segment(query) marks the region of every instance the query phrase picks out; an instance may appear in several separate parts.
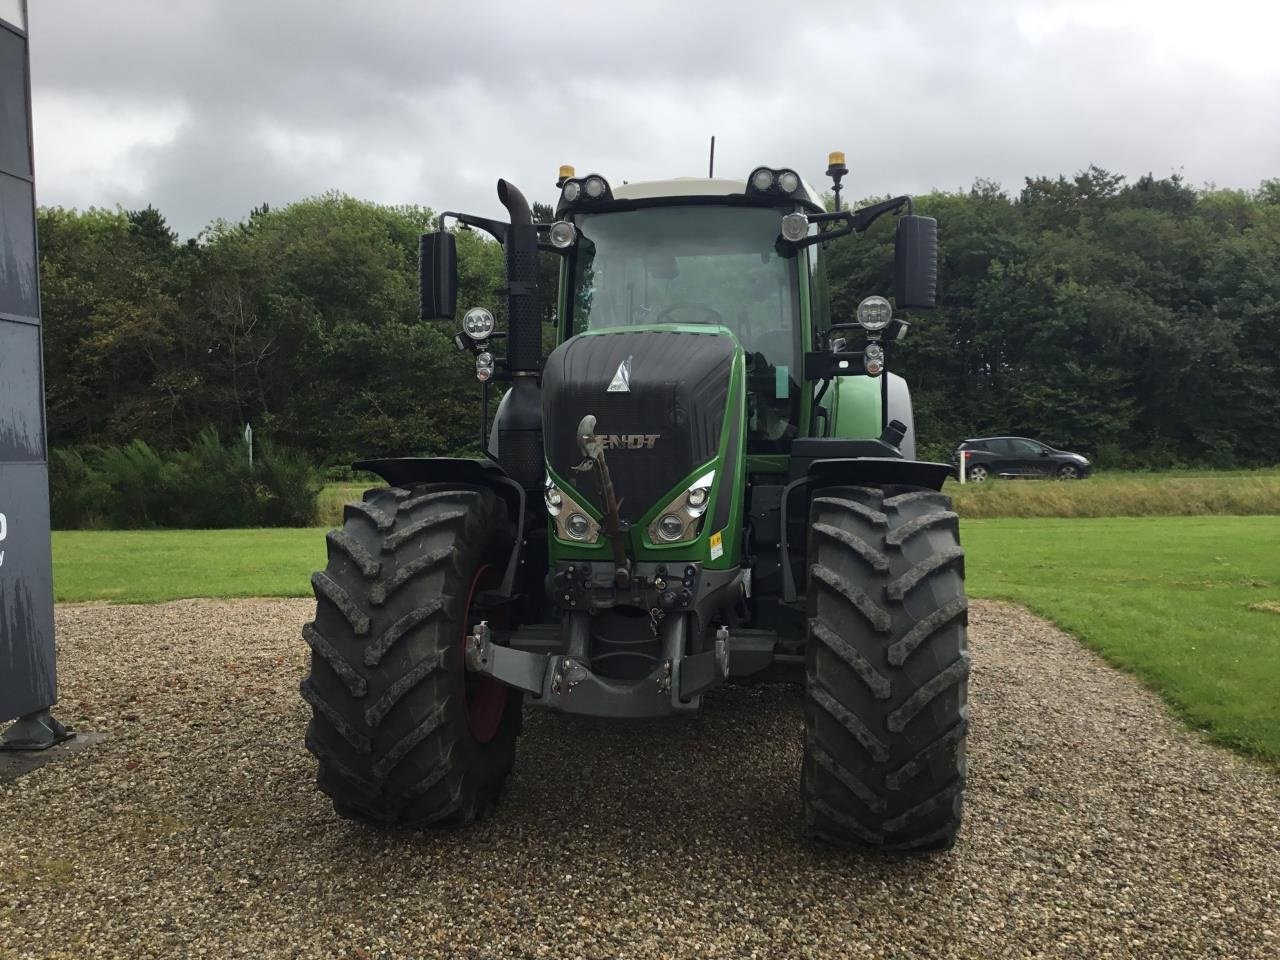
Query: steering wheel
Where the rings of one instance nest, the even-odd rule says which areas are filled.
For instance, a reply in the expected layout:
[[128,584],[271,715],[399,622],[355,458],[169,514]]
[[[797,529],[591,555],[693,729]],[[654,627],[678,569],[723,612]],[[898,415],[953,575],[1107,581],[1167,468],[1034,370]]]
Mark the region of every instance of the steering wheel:
[[703,311],[712,323],[723,324],[723,317],[718,311],[702,303],[691,301],[681,301],[669,305],[656,316],[654,323],[660,323],[672,313],[682,309],[694,309]]

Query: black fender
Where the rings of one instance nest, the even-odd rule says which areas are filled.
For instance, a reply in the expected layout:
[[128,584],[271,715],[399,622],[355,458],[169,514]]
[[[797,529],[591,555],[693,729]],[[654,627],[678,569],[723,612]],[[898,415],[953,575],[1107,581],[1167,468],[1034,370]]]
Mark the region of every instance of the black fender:
[[516,521],[515,540],[502,583],[497,592],[504,598],[514,597],[515,583],[520,564],[520,554],[525,537],[526,497],[524,488],[507,474],[498,463],[487,459],[451,458],[416,458],[407,457],[363,460],[355,462],[352,468],[374,473],[394,487],[423,483],[454,483],[463,485],[488,487],[506,502],[510,514]]
[[780,495],[780,560],[783,602],[796,602],[796,593],[789,540],[789,506],[796,491],[804,494],[804,506],[807,512],[808,502],[815,492],[825,487],[855,485],[878,487],[889,485],[906,485],[941,491],[946,478],[953,476],[953,468],[947,464],[908,460],[896,457],[855,457],[851,458],[816,459],[808,463],[805,473],[788,483]]

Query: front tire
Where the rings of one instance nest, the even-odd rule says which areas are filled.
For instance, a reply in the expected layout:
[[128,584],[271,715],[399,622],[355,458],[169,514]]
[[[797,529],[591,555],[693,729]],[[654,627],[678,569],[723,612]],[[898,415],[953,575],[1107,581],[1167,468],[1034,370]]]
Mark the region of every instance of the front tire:
[[341,816],[377,824],[419,827],[460,825],[482,817],[491,809],[512,766],[522,703],[519,694],[466,675],[463,645],[477,593],[493,583],[492,573],[506,563],[512,540],[505,506],[489,489],[420,485],[370,491],[363,502],[346,506],[343,528],[328,533],[328,566],[311,578],[317,599],[316,619],[304,627],[302,635],[311,648],[310,675],[301,683],[301,695],[313,709],[305,744],[318,760],[317,784]]
[[966,771],[967,705],[967,610],[957,516],[942,493],[901,487],[883,490],[851,487],[826,489],[813,498],[810,516],[809,630],[806,651],[807,677],[802,785],[806,830],[811,836],[837,844],[908,852],[947,849],[954,843],[961,820]]
[[1058,468],[1057,475],[1058,479],[1064,481],[1080,479],[1080,471],[1074,466],[1069,464],[1064,464]]

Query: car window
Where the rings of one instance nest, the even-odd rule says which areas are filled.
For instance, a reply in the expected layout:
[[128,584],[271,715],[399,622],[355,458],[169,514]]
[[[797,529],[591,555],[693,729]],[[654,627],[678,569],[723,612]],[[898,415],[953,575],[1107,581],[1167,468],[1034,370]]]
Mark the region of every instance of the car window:
[[1039,455],[1043,449],[1040,444],[1030,440],[1014,438],[1006,441],[1010,445],[1013,452],[1019,455]]
[[1008,455],[1015,452],[1010,440],[1006,439],[994,439],[985,441],[986,449],[990,452],[1003,455]]

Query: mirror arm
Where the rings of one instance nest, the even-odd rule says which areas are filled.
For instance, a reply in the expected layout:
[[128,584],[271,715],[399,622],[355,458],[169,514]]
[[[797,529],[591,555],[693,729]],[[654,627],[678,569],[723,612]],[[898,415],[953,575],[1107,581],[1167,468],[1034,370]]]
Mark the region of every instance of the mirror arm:
[[447,211],[441,213],[438,218],[438,229],[445,230],[445,217],[451,217],[463,224],[483,230],[491,235],[500,243],[505,245],[509,224],[469,214]]
[[855,232],[863,232],[882,216],[887,213],[895,212],[905,206],[909,215],[913,210],[912,197],[904,195],[864,207],[854,211],[837,211],[808,215],[809,222],[817,224],[840,223],[840,225],[797,241],[786,241],[780,235],[778,239],[779,246],[784,244],[794,251],[820,242],[825,243]]
[[852,233],[855,228],[853,215],[848,211],[838,211],[825,213],[808,215],[809,223],[822,224],[839,222],[841,225],[795,241],[786,240],[779,234],[776,245],[781,253],[784,246],[792,252],[819,243],[823,243]]
[[908,196],[900,196],[859,209],[852,214],[853,229],[858,232],[863,232],[880,217],[887,213],[894,212],[905,206],[909,215],[913,210],[912,198]]

